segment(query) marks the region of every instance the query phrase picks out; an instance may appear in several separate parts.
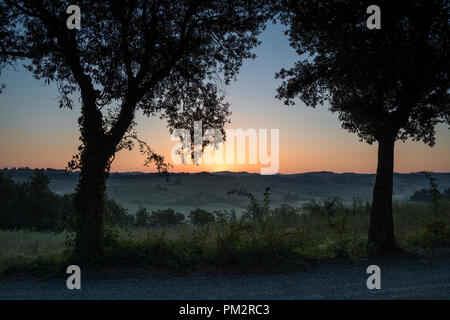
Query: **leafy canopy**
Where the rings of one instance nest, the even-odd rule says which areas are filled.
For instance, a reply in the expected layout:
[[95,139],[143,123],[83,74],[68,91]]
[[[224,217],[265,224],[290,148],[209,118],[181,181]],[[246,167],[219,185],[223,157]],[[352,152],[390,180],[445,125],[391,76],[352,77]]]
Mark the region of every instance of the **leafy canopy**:
[[[193,121],[205,119],[209,127],[222,129],[229,115],[228,104],[223,101],[222,87],[235,77],[244,59],[254,57],[250,50],[258,44],[257,36],[262,30],[267,19],[273,15],[269,1],[180,0],[176,1],[142,0],[76,1],[81,10],[81,30],[69,30],[66,26],[67,15],[66,10],[72,1],[39,0],[35,1],[5,1],[0,3],[0,70],[8,65],[15,64],[19,58],[28,58],[27,66],[36,78],[57,83],[60,94],[60,107],[73,108],[72,94],[80,88],[83,105],[81,122],[82,143],[93,130],[102,137],[104,145],[114,151],[131,145],[120,140],[133,128],[135,111],[140,109],[146,115],[159,115],[168,119],[169,127],[189,127]],[[99,111],[102,111],[101,129],[89,130],[98,126]]]
[[283,1],[281,21],[290,27],[286,32],[292,46],[301,58],[290,70],[282,69],[276,76],[284,80],[278,91],[277,97],[284,100],[287,105],[293,104],[297,96],[308,106],[314,107],[328,101],[332,112],[337,112],[344,128],[359,135],[361,139],[369,143],[386,137],[405,140],[409,137],[433,145],[434,141],[435,125],[440,122],[450,123],[449,92],[449,62],[448,49],[450,45],[449,2],[444,0],[383,0],[376,3],[381,8],[381,30],[369,30],[365,23],[370,14],[365,13],[371,2],[355,0],[305,0],[301,1]]

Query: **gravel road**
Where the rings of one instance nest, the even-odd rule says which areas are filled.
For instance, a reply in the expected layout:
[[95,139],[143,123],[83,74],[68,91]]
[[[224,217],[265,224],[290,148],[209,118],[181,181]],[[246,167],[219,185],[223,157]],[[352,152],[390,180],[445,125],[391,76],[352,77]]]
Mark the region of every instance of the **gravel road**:
[[268,274],[209,276],[173,276],[164,278],[160,276],[129,276],[118,279],[82,279],[82,290],[67,290],[65,279],[37,280],[0,280],[0,299],[235,299],[239,300],[250,299],[450,299],[450,254],[436,258],[425,257],[412,259],[395,259],[389,262],[383,261],[378,263],[381,269],[381,290],[368,290],[366,286],[367,277],[366,268],[377,261],[362,261],[351,263],[338,263],[317,265],[306,270],[281,274]]

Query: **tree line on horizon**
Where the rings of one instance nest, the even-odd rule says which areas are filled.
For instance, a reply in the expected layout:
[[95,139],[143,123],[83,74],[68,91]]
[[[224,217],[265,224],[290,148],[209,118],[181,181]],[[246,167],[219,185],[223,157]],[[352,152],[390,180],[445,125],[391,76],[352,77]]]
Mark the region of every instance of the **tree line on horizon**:
[[159,115],[166,120],[170,131],[180,127],[193,127],[194,121],[202,121],[204,130],[214,128],[222,131],[230,116],[229,105],[225,100],[223,87],[235,79],[244,59],[256,58],[251,50],[259,44],[258,36],[268,22],[276,19],[288,28],[286,33],[299,58],[292,68],[280,70],[275,76],[283,81],[276,96],[290,106],[297,98],[312,108],[328,101],[330,112],[337,112],[343,128],[358,135],[363,142],[378,144],[378,164],[371,211],[368,245],[387,252],[396,248],[392,211],[393,163],[395,141],[411,139],[435,145],[435,125],[441,122],[450,123],[449,94],[449,2],[444,0],[410,1],[380,0],[377,4],[382,10],[382,29],[370,30],[366,26],[368,2],[355,0],[331,1],[299,0],[256,0],[241,2],[218,0],[191,0],[175,1],[141,0],[77,1],[82,13],[81,29],[69,30],[66,25],[68,1],[38,0],[4,1],[0,2],[0,70],[24,60],[35,78],[57,84],[60,96],[60,107],[73,108],[72,96],[79,93],[81,100],[81,114],[78,120],[81,145],[68,167],[81,170],[74,198],[75,228],[74,258],[88,260],[102,253],[106,242],[104,223],[105,214],[106,180],[117,152],[136,147],[147,156],[146,164],[153,163],[164,173],[169,167],[164,158],[153,151],[150,146],[139,138],[135,129],[135,114],[140,111],[147,116]]

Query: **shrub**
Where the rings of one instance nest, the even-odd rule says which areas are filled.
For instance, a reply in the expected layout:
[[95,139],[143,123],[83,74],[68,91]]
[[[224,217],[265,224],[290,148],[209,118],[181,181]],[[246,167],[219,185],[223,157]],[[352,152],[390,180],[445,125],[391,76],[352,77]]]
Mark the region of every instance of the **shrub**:
[[236,222],[237,221],[236,212],[233,210],[230,211],[228,210],[219,211],[221,210],[214,210],[213,213],[215,217],[215,222],[220,226],[228,225]]
[[193,226],[195,226],[199,227],[214,223],[215,222],[215,218],[213,214],[204,210],[197,208],[189,213],[188,217],[190,222]]
[[311,216],[319,215],[328,217],[335,216],[344,210],[344,207],[341,200],[336,197],[332,199],[326,199],[322,201],[317,202],[314,200],[309,201],[302,206],[302,211],[307,214]]
[[437,219],[433,219],[425,223],[422,231],[417,232],[410,237],[409,242],[414,246],[419,246],[424,248],[439,247],[450,247],[450,228],[442,221]]
[[268,186],[265,188],[263,202],[259,203],[254,195],[247,191],[242,189],[234,189],[227,192],[227,195],[236,195],[248,198],[249,202],[250,202],[245,212],[243,213],[242,218],[244,220],[256,221],[262,229],[267,229],[269,219],[271,214],[270,209],[270,192],[271,188]]
[[300,260],[304,258],[303,253],[306,247],[310,245],[311,241],[304,233],[297,229],[289,229],[274,231],[254,232],[250,231],[248,222],[241,221],[230,225],[219,232],[216,241],[218,260],[221,265],[225,265],[239,267],[259,267],[263,266],[276,267],[280,267],[281,265]]
[[105,223],[110,226],[130,226],[134,224],[135,219],[132,215],[128,214],[128,210],[123,207],[113,199],[106,199],[106,208]]
[[272,212],[272,217],[275,221],[284,225],[289,225],[294,223],[297,222],[300,217],[300,215],[299,210],[298,210],[287,204],[281,204],[280,208],[275,208]]
[[146,227],[148,224],[149,218],[149,214],[146,208],[140,206],[136,213],[135,218],[135,226],[138,227]]
[[185,221],[185,216],[181,213],[175,213],[174,209],[167,209],[159,210],[151,212],[153,213],[148,217],[148,225],[151,227],[161,226],[162,227],[173,227],[179,224],[183,223],[184,219]]
[[410,200],[414,201],[431,202],[433,201],[433,197],[431,192],[430,191],[430,190],[425,189],[421,189],[419,190],[414,192],[414,193],[410,198]]

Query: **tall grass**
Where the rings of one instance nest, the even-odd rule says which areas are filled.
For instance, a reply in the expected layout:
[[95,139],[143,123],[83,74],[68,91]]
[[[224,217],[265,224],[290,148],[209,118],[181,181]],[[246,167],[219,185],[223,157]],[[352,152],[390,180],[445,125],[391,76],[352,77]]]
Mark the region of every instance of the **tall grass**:
[[[367,255],[366,244],[370,213],[370,207],[357,200],[348,208],[335,199],[319,202],[311,202],[300,208],[283,207],[272,210],[265,215],[264,219],[239,218],[227,211],[214,212],[215,222],[201,227],[185,224],[165,228],[157,227],[149,228],[115,229],[115,239],[107,249],[102,263],[113,265],[138,265],[168,268],[179,268],[209,266],[232,269],[241,268],[276,268],[282,265],[296,265],[310,259],[353,258]],[[439,215],[435,213],[435,204],[408,202],[394,204],[393,211],[396,236],[399,246],[404,248],[421,247],[450,247],[450,202],[442,200],[439,204]],[[27,231],[0,231],[0,271],[26,269],[26,265],[40,259],[39,266],[60,263],[64,256],[67,233],[42,233]],[[42,257],[51,257],[46,260]]]
[[67,235],[65,232],[59,233],[38,232],[22,230],[14,231],[0,231],[0,275],[7,273],[25,273],[31,271],[38,273],[53,273],[58,272],[60,267],[65,263],[66,257],[64,254]]
[[65,248],[65,242],[67,235],[65,232],[61,233],[50,233],[21,230],[15,231],[0,231],[0,258],[6,256],[18,256],[31,257],[39,255],[52,254],[57,254],[63,252]]

